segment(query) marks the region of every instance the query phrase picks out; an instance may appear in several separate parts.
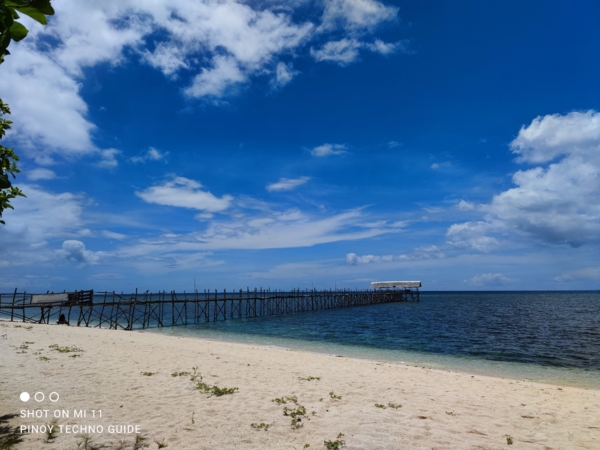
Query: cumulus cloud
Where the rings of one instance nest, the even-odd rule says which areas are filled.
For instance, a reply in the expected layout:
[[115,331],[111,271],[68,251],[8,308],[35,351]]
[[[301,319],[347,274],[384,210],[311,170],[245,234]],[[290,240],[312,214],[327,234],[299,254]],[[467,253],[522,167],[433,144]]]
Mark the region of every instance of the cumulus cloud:
[[183,177],[177,177],[170,181],[166,182],[161,185],[152,186],[142,191],[137,191],[136,195],[146,202],[167,206],[180,207],[191,209],[195,209],[207,212],[220,212],[226,210],[230,205],[233,197],[226,195],[219,198],[207,191],[201,190],[202,186],[199,182]]
[[486,274],[477,275],[467,280],[464,280],[464,282],[470,285],[477,286],[502,286],[516,282],[518,279],[509,278],[504,275],[500,273],[484,273]]
[[354,253],[348,253],[346,256],[346,262],[350,265],[377,263],[386,263],[398,261],[416,260],[437,259],[445,258],[447,256],[437,246],[434,245],[430,246],[424,246],[417,248],[410,253],[397,255],[365,255],[359,256]]
[[314,148],[310,151],[312,156],[318,157],[322,157],[334,155],[340,155],[346,153],[346,146],[342,144],[326,144],[321,145]]
[[270,192],[285,191],[292,190],[304,184],[310,180],[310,177],[304,176],[299,178],[293,179],[284,178],[280,178],[278,182],[267,185],[266,190]]
[[471,211],[475,209],[475,205],[473,203],[465,201],[466,200],[461,199],[459,203],[455,205],[455,208],[461,211]]
[[82,267],[86,265],[98,263],[102,252],[94,252],[86,249],[85,244],[78,240],[65,240],[62,245],[62,249],[58,250],[57,254],[68,261],[75,263],[79,266]]
[[511,144],[512,151],[519,156],[519,161],[538,164],[551,163],[516,172],[512,178],[515,187],[496,195],[488,205],[482,205],[481,209],[486,213],[485,221],[451,225],[447,235],[451,244],[489,251],[498,245],[497,239],[489,234],[516,232],[551,244],[567,244],[575,247],[590,243],[600,243],[600,152],[600,113],[593,111],[583,112],[574,112],[564,115],[550,115],[534,119],[529,126],[524,126]]
[[[98,2],[64,0],[55,6],[57,13],[45,28],[23,17],[30,30],[29,38],[10,47],[12,55],[3,66],[0,88],[4,98],[13,108],[13,114],[29,120],[15,122],[12,135],[26,154],[41,164],[52,164],[55,156],[76,157],[101,151],[93,144],[92,134],[96,127],[88,117],[88,108],[80,92],[86,69],[101,64],[117,65],[137,55],[140,61],[157,69],[170,78],[182,78],[187,85],[181,92],[190,97],[211,99],[216,102],[263,74],[272,74],[274,86],[285,86],[297,73],[290,64],[283,63],[281,58],[296,58],[304,55],[310,46],[319,47],[315,54],[320,61],[334,61],[343,64],[355,59],[359,47],[385,54],[402,46],[375,39],[368,44],[379,25],[396,19],[398,9],[374,0],[334,0],[310,5],[313,22],[299,19],[296,9],[307,7],[303,1],[293,3],[274,1],[263,3],[229,0],[216,1],[160,0],[149,2],[129,0],[105,0]],[[111,159],[100,162],[103,167],[114,167],[116,160]],[[349,37],[340,40],[340,35]]]
[[161,152],[152,146],[148,150],[141,155],[132,157],[129,159],[134,163],[145,163],[149,161],[159,161],[164,159],[170,152]]

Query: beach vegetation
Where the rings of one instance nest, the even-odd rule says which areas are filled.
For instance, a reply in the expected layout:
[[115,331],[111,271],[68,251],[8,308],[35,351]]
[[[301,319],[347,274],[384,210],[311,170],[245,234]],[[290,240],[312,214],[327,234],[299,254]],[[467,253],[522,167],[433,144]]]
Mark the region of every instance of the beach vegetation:
[[170,375],[173,377],[187,376],[190,375],[190,372],[185,371],[183,372],[174,372]]
[[389,408],[398,409],[402,407],[402,405],[400,404],[396,404],[389,402],[388,405]]
[[144,371],[146,372],[141,372],[142,375],[147,376],[152,376],[158,374],[158,372],[152,372]]
[[303,448],[309,448],[310,447],[310,443],[309,445],[308,443],[304,445]]
[[278,404],[286,404],[288,401],[297,404],[298,401],[296,396],[288,396],[286,397],[276,398],[271,401],[274,402]]
[[259,430],[264,429],[264,431],[268,431],[269,427],[269,424],[261,423],[260,424],[256,423],[252,423],[251,425],[254,429]]
[[329,394],[330,398],[335,400],[339,400],[343,397],[336,395],[332,390]]
[[302,417],[306,417],[306,408],[302,405],[297,405],[296,409],[292,408],[284,407],[283,412],[285,416],[291,416],[291,427],[295,429],[299,429],[299,428],[303,427],[302,421]]
[[150,444],[146,442],[148,438],[141,434],[136,434],[135,440],[133,444],[133,450],[140,450],[144,448],[148,448]]
[[57,419],[53,419],[50,423],[51,424],[46,424],[46,433],[45,431],[46,436],[45,443],[50,443],[56,438],[56,434],[58,430],[57,423],[58,423]]
[[382,409],[386,409],[387,408],[386,406],[382,404],[377,404],[376,402],[375,407]]
[[165,442],[165,438],[164,438],[161,440],[156,439],[153,441],[157,444],[158,448],[158,449],[165,448],[168,446]]
[[455,415],[453,411],[446,411],[446,414],[452,416],[454,416]]
[[514,438],[510,435],[507,434],[505,435],[506,439],[507,445],[513,445],[514,441]]
[[310,376],[306,378],[300,377],[298,377],[299,380],[304,381],[310,381],[317,380],[317,381],[321,379],[320,377],[316,377]]
[[91,436],[87,434],[79,436],[80,440],[76,442],[77,448],[79,450],[99,450],[107,447],[103,444],[96,444]]
[[346,445],[345,441],[341,439],[344,435],[344,434],[340,432],[337,437],[338,438],[334,441],[329,440],[325,441],[324,442],[324,446],[329,450],[338,450],[342,448]]
[[59,352],[61,353],[80,352],[84,352],[84,350],[74,346],[71,347],[67,346],[62,347],[57,344],[53,344],[49,346],[49,348]]
[[42,361],[50,361],[50,358],[45,356],[40,356],[38,359]]
[[72,354],[74,355],[69,355],[69,357],[74,358],[83,356],[80,354]]
[[17,414],[9,414],[0,417],[0,450],[12,450],[17,444],[21,443],[23,439],[22,435],[19,431],[18,426],[12,427],[5,425],[7,421],[16,417],[17,417]]
[[203,378],[200,373],[197,373],[195,366],[193,376],[191,377],[192,381],[196,382],[195,389],[200,391],[211,396],[215,396],[219,397],[221,396],[233,394],[240,389],[236,387],[231,388],[221,387],[214,385],[210,385],[204,382],[203,383]]

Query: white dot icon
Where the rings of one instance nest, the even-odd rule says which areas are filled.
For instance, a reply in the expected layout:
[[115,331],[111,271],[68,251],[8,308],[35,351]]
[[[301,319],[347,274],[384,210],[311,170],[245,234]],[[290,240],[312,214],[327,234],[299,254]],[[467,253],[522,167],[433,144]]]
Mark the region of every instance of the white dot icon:
[[22,392],[20,395],[20,399],[22,402],[26,402],[29,401],[30,397],[29,393],[25,392]]

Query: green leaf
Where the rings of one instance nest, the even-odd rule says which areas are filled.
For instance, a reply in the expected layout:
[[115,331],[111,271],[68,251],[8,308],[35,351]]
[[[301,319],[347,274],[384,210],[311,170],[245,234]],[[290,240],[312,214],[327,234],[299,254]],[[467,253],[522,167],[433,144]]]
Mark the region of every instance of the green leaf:
[[25,37],[27,36],[28,32],[27,28],[18,22],[14,22],[10,28],[10,34],[12,39],[16,41],[20,41],[21,40]]
[[5,7],[17,8],[29,6],[29,1],[27,0],[5,0],[4,3]]
[[7,175],[5,174],[0,174],[0,189],[7,189],[11,187],[12,185]]
[[19,8],[19,12],[28,16],[40,23],[44,25],[48,24],[47,23],[46,15],[38,10],[38,9],[30,7],[22,7],[24,8]]
[[40,12],[46,15],[54,15],[55,12],[53,8],[50,3],[50,0],[34,0],[31,2],[31,6]]

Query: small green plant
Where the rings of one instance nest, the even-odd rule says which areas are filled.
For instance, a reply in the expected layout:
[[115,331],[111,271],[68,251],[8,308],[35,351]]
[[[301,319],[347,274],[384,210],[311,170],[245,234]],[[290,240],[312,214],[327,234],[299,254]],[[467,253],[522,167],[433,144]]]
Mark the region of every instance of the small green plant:
[[335,441],[327,440],[329,441],[324,441],[324,446],[329,450],[338,450],[342,448],[346,445],[344,440],[340,439],[345,435],[343,433],[339,433],[336,440]]
[[268,431],[269,427],[269,425],[264,423],[259,423],[261,424],[256,423],[252,423],[251,425],[254,429],[259,430],[264,429],[264,431]]
[[19,349],[24,350],[29,348],[29,346],[24,344],[22,344],[19,348]]
[[70,347],[66,346],[62,347],[56,344],[54,344],[49,346],[49,348],[57,351],[61,353],[79,352],[83,352],[84,350],[74,346]]
[[302,405],[297,405],[297,408],[293,409],[293,408],[284,407],[283,412],[285,416],[291,416],[291,427],[295,429],[299,429],[303,426],[302,421],[302,417],[306,415],[306,408]]
[[343,397],[335,395],[335,394],[332,390],[329,394],[330,398],[331,398],[335,400],[339,400]]
[[310,443],[309,445],[308,443],[304,445],[303,448],[309,448],[310,447]]
[[15,431],[1,435],[0,436],[0,450],[10,450],[14,448],[18,444],[22,442],[22,436],[15,427]]
[[173,377],[177,377],[190,375],[190,373],[186,371],[187,372],[175,372],[170,375]]
[[77,448],[79,450],[98,450],[106,447],[102,444],[95,444],[92,437],[86,434],[78,437],[82,440],[76,442]]
[[141,372],[142,375],[147,376],[152,376],[157,374],[159,372],[149,372],[145,371],[147,372]]
[[135,438],[135,440],[133,444],[133,450],[140,450],[144,448],[148,448],[150,444],[146,443],[147,439],[147,437],[146,437],[141,434],[137,434]]
[[74,355],[69,355],[69,357],[74,358],[80,357],[83,355],[77,354],[72,354]]
[[382,409],[387,409],[387,407],[385,405],[381,404],[375,404],[375,407]]
[[198,373],[196,371],[197,368],[194,368],[194,373],[191,379],[196,382],[195,389],[200,391],[211,396],[215,396],[219,397],[221,396],[234,394],[235,392],[239,390],[237,387],[229,388],[222,388],[215,385],[211,386],[203,382],[203,377]]
[[452,416],[454,416],[455,415],[453,411],[447,411],[446,414]]
[[388,405],[389,408],[398,409],[402,407],[402,405],[400,404],[396,404],[389,402]]
[[38,359],[42,361],[48,361],[51,359],[45,356],[40,356]]
[[35,342],[25,341],[24,344],[26,344],[30,345],[35,344]]
[[167,446],[166,442],[165,444],[165,440],[164,438],[161,440],[156,439],[153,441],[157,444],[158,448],[159,449],[166,448]]
[[297,403],[298,401],[296,396],[288,396],[286,397],[276,398],[271,401],[274,402],[278,404],[285,404],[289,401],[290,402]]
[[510,435],[506,434],[508,435],[504,435],[506,436],[506,441],[508,445],[513,445],[514,441],[514,438]]
[[53,419],[50,423],[51,424],[46,424],[46,437],[45,441],[46,443],[50,443],[56,438],[56,434],[58,430],[57,423],[58,423],[57,419]]
[[304,381],[310,381],[317,380],[317,381],[321,379],[322,378],[318,377],[309,376],[308,378],[298,377],[299,380]]
[[325,399],[322,398],[320,398],[319,401],[321,402]]

